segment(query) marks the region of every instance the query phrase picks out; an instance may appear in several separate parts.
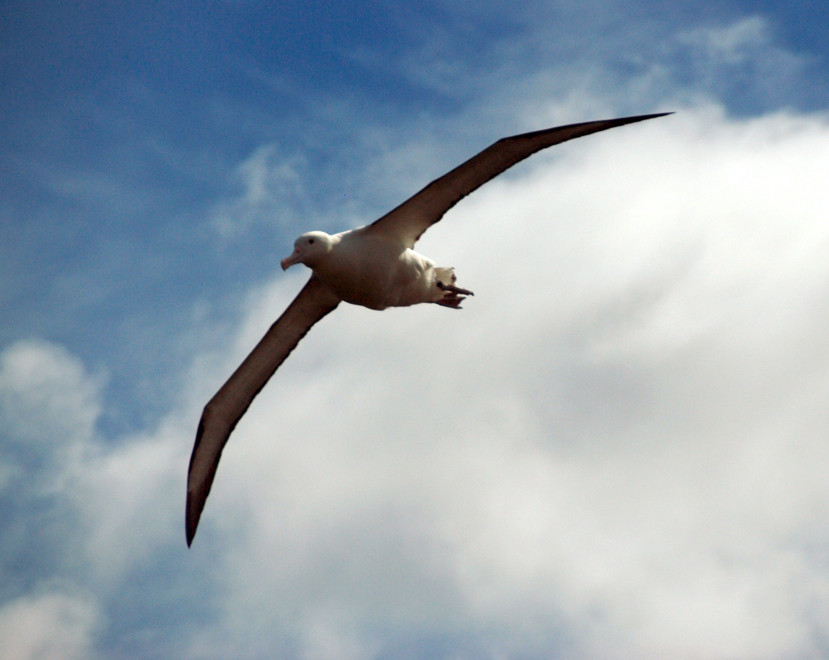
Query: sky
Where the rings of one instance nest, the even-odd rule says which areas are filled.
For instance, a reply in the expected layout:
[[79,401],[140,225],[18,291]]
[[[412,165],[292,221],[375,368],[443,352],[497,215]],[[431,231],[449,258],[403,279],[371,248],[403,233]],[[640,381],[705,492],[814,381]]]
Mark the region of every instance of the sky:
[[[829,194],[824,175],[829,169],[829,18],[821,3],[656,1],[268,3],[254,1],[4,3],[0,39],[0,624],[4,658],[346,658],[829,658]],[[579,139],[532,157],[462,201],[417,246],[440,265],[455,266],[459,284],[476,292],[459,313],[433,304],[380,312],[344,305],[316,326],[259,396],[231,437],[191,550],[183,539],[186,470],[201,409],[298,291],[308,273],[278,268],[297,235],[312,229],[339,231],[371,222],[429,182],[503,136],[572,122],[665,111],[674,115]]]

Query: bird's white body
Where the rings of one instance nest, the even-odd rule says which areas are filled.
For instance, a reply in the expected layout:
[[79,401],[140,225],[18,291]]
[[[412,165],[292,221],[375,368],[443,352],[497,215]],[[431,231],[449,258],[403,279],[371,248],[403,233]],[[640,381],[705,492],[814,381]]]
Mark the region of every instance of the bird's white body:
[[297,239],[294,253],[283,261],[283,269],[300,262],[310,267],[321,281],[333,290],[341,300],[376,310],[429,302],[444,304],[451,300],[459,302],[458,298],[437,285],[454,285],[455,277],[452,268],[437,267],[433,261],[397,241],[369,231],[366,226],[329,236],[322,232],[310,232]]

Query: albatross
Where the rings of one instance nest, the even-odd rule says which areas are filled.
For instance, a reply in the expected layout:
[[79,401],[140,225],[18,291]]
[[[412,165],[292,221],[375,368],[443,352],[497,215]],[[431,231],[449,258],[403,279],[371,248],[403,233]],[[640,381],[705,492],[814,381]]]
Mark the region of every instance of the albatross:
[[454,268],[440,266],[412,249],[421,235],[464,197],[517,163],[545,148],[597,132],[670,114],[660,113],[572,124],[518,135],[501,139],[451,171],[435,180],[404,202],[371,224],[332,235],[319,231],[306,232],[295,241],[293,252],[280,262],[283,271],[296,264],[303,264],[312,270],[310,278],[295,298],[227,381],[204,407],[189,464],[186,505],[186,542],[191,545],[224,448],[234,428],[259,392],[312,326],[336,308],[343,301],[376,310],[422,303],[433,303],[455,309],[473,292],[457,286]]

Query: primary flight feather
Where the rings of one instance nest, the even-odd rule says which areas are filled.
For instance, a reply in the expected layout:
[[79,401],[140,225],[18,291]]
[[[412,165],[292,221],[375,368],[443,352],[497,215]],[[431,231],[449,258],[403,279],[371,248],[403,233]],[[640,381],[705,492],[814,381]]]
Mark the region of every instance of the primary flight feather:
[[189,547],[192,542],[224,447],[232,431],[257,394],[312,326],[344,301],[378,310],[427,302],[458,308],[461,301],[472,292],[455,285],[456,278],[452,268],[440,267],[412,249],[421,235],[464,197],[520,161],[541,150],[568,140],[624,125],[670,114],[670,112],[573,124],[504,138],[431,183],[406,201],[370,225],[333,235],[322,232],[309,232],[296,239],[293,253],[281,261],[283,270],[299,262],[311,268],[312,276],[293,301],[203,410],[188,470],[186,513],[186,539]]

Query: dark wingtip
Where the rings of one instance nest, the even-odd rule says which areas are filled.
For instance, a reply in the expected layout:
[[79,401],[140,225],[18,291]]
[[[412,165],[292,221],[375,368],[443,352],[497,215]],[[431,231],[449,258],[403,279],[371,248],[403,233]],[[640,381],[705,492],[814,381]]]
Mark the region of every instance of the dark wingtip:
[[629,117],[620,118],[619,121],[626,123],[634,123],[638,122],[666,116],[674,114],[674,111],[668,111],[664,112],[642,115]]
[[190,547],[195,536],[199,521],[201,512],[194,510],[189,493],[188,495],[186,510],[185,529],[187,546]]
[[185,519],[185,532],[187,547],[189,548],[195,535],[196,525],[191,520],[190,506],[189,497],[188,498]]
[[194,461],[205,430],[205,421],[203,413],[198,426],[194,446],[191,455],[188,467],[187,482],[187,490],[185,514],[185,530],[187,546],[190,547],[194,538],[204,503],[202,501],[202,507],[195,507],[193,500],[193,495],[190,489],[191,485],[190,481],[193,468]]
[[621,125],[643,121],[666,116],[669,115],[674,114],[674,111],[667,111],[665,112],[654,113],[643,115],[632,116],[626,117],[622,117],[617,120],[610,120],[613,121],[617,121],[621,123]]

